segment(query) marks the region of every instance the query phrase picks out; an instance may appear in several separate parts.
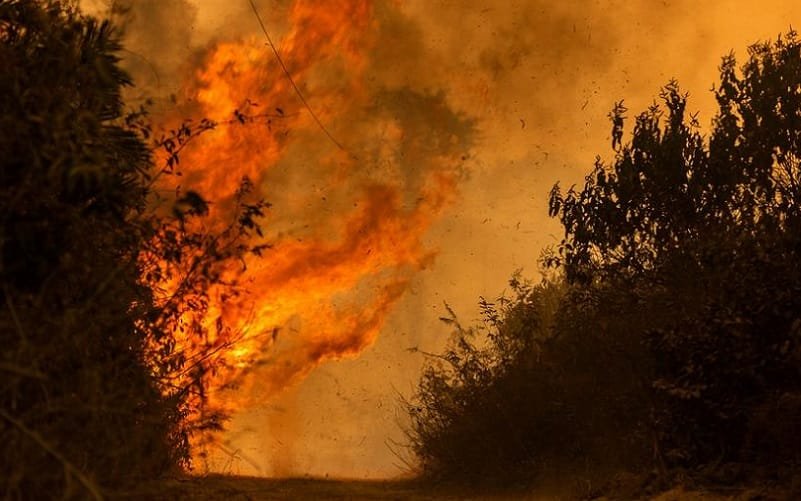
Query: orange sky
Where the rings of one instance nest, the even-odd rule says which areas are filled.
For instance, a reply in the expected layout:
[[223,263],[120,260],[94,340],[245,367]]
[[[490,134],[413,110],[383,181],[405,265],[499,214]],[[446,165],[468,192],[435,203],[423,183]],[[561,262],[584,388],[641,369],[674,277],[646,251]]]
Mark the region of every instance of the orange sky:
[[[237,397],[249,403],[237,414],[223,440],[236,457],[217,455],[214,468],[233,473],[262,475],[329,475],[380,478],[401,474],[401,461],[390,450],[391,441],[403,442],[398,395],[410,395],[423,360],[408,348],[438,352],[449,330],[437,320],[448,302],[466,323],[476,317],[478,296],[498,297],[512,272],[521,267],[532,278],[542,247],[560,239],[559,226],[546,218],[546,194],[554,182],[579,183],[597,154],[609,158],[609,125],[606,117],[615,100],[625,99],[631,115],[652,103],[661,85],[674,77],[691,93],[690,110],[701,110],[701,124],[708,124],[714,102],[710,91],[721,56],[733,49],[742,58],[748,43],[773,37],[801,21],[801,5],[790,1],[540,1],[379,0],[366,3],[364,23],[337,32],[345,21],[337,18],[325,40],[313,38],[327,17],[291,18],[297,3],[292,0],[256,1],[276,43],[287,48],[284,55],[300,86],[332,132],[359,162],[341,156],[341,153],[309,119],[290,91],[264,94],[301,115],[286,125],[290,136],[269,136],[278,153],[250,170],[270,169],[264,176],[266,196],[275,206],[270,221],[275,237],[320,238],[323,243],[349,228],[348,220],[373,214],[389,225],[378,232],[406,235],[385,249],[392,259],[380,261],[382,272],[351,286],[355,291],[333,290],[314,304],[325,309],[340,300],[364,319],[381,312],[381,320],[365,329],[361,344],[344,359],[298,371],[291,383],[267,391],[269,374],[247,386],[248,395]],[[169,95],[181,98],[200,88],[198,76],[222,47],[251,47],[253,64],[272,57],[246,0],[134,0],[127,15],[126,62],[140,84],[136,96],[158,97],[157,109],[165,115],[175,112]],[[397,204],[390,195],[376,195],[383,203],[361,213],[347,207],[368,197],[364,187],[369,182],[397,188]],[[258,83],[288,87],[273,61],[249,92],[261,92]],[[438,187],[447,197],[427,204],[414,201],[432,198],[434,179],[455,181],[454,187]],[[309,305],[281,320],[302,330]],[[292,296],[288,290],[272,287],[266,295],[271,305]],[[281,353],[298,353],[298,342],[317,342],[301,333]],[[300,2],[328,9],[333,17],[345,3]],[[106,0],[83,0],[84,7],[102,11]],[[410,217],[422,231],[418,234],[407,230]],[[286,44],[309,45],[309,55]],[[380,326],[375,342],[369,328]],[[259,280],[275,280],[273,271]],[[211,105],[228,106],[215,97]],[[208,181],[214,173],[196,175]],[[399,258],[395,247],[407,249]]]

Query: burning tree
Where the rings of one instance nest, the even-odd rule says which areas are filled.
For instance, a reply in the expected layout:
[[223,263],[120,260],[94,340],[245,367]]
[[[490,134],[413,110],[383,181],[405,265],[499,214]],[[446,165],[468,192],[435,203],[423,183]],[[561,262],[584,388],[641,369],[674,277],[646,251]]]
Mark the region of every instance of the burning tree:
[[[322,361],[357,353],[375,340],[393,305],[406,289],[413,273],[433,260],[422,236],[453,197],[474,130],[470,120],[450,109],[444,94],[429,95],[401,87],[366,85],[377,39],[372,2],[360,0],[328,5],[299,0],[287,6],[290,28],[279,51],[287,62],[283,72],[260,38],[217,43],[206,48],[172,108],[157,115],[123,112],[121,88],[131,83],[116,60],[119,46],[110,25],[82,17],[71,2],[0,0],[0,38],[3,61],[2,138],[4,188],[2,195],[2,342],[9,347],[1,369],[9,376],[0,396],[4,469],[13,473],[3,479],[11,492],[44,492],[66,479],[77,497],[197,459],[209,431],[218,431],[227,411],[247,406],[250,387],[236,394],[225,391],[253,380],[240,377],[259,370],[263,398],[301,379]],[[357,152],[331,147],[297,101],[302,76],[315,77],[334,68],[342,80],[329,83],[308,102],[319,107],[319,120],[336,123]],[[302,151],[306,178],[320,184],[301,193],[272,192],[296,212],[271,220],[280,230],[263,236],[259,225],[267,207],[262,199],[270,182],[287,186],[301,172],[280,173]],[[278,335],[279,328],[302,325],[294,336]],[[213,118],[187,122],[186,116]]]
[[[432,262],[434,255],[423,236],[454,197],[474,132],[471,119],[453,110],[444,94],[420,93],[397,83],[371,82],[369,68],[378,65],[381,10],[368,0],[325,3],[309,0],[296,0],[285,4],[287,29],[280,46],[283,67],[265,44],[263,33],[235,40],[218,40],[202,49],[173,103],[152,116],[155,123],[180,133],[186,116],[209,116],[218,126],[183,145],[169,144],[169,148],[180,148],[181,185],[208,198],[208,216],[196,220],[218,232],[235,220],[236,193],[244,176],[252,181],[252,196],[273,202],[264,236],[256,233],[249,242],[256,248],[262,245],[268,260],[251,253],[216,269],[225,283],[237,282],[238,294],[232,295],[228,285],[208,287],[204,313],[194,319],[211,333],[210,339],[238,338],[236,345],[218,352],[226,363],[245,375],[233,388],[228,376],[220,377],[213,371],[204,372],[212,390],[203,395],[213,406],[233,412],[244,412],[298,382],[324,361],[358,354],[374,342],[399,298],[407,289],[414,273]],[[330,129],[334,142],[322,131],[308,108]],[[227,455],[209,460],[210,465],[230,462]],[[229,329],[218,338],[217,321]],[[205,124],[194,122],[191,133]]]

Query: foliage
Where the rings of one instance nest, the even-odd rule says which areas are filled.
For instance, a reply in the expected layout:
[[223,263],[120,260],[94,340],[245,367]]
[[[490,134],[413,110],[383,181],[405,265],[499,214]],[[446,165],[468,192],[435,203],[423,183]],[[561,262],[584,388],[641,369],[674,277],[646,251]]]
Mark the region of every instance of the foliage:
[[[423,373],[416,398],[409,404],[413,419],[409,436],[427,474],[473,479],[490,470],[508,471],[513,464],[546,465],[568,457],[600,467],[610,463],[598,450],[617,451],[630,440],[612,462],[665,473],[677,468],[712,471],[732,462],[788,472],[801,458],[794,428],[801,416],[801,213],[801,42],[793,31],[773,42],[754,45],[739,72],[732,54],[723,59],[716,94],[719,109],[708,136],[702,133],[696,116],[687,114],[687,97],[673,81],[660,93],[661,100],[636,118],[630,138],[625,137],[626,108],[620,101],[611,113],[613,162],[597,160],[582,189],[553,187],[550,197],[550,215],[561,220],[566,238],[543,256],[545,267],[564,277],[563,292],[547,334],[543,334],[541,317],[525,306],[545,289],[533,289],[492,314],[488,348],[480,349],[460,327],[456,345]],[[508,331],[516,342],[496,343]],[[514,416],[514,425],[505,426],[505,416]]]
[[[96,498],[145,478],[150,479],[189,464],[189,442],[191,435],[220,425],[219,413],[201,413],[206,372],[221,369],[214,355],[222,345],[198,341],[190,346],[179,344],[179,338],[207,340],[207,328],[195,322],[179,329],[187,315],[202,316],[207,303],[206,290],[214,283],[236,290],[236,284],[223,283],[220,272],[225,263],[260,249],[245,244],[248,234],[259,231],[258,220],[267,204],[249,199],[249,182],[244,180],[230,225],[213,231],[198,223],[207,213],[208,203],[197,193],[185,192],[154,206],[156,176],[169,176],[178,160],[175,146],[214,126],[209,122],[191,131],[187,124],[150,145],[151,131],[144,111],[125,114],[120,90],[132,82],[119,67],[117,37],[111,24],[82,16],[72,3],[59,1],[0,0],[0,178],[0,278],[3,298],[0,305],[0,490],[10,498]],[[164,149],[173,162],[157,173],[150,155],[153,149]]]
[[[520,355],[540,345],[550,336],[550,326],[539,320],[551,312],[546,310],[548,295],[557,296],[557,285],[531,290],[517,283],[515,300],[500,299],[497,306],[482,299],[480,304],[484,321],[483,325],[471,328],[462,328],[449,308],[450,317],[442,319],[454,327],[451,345],[442,355],[433,355],[420,380],[417,398],[408,404],[412,420],[412,428],[409,433],[413,450],[422,462],[423,470],[443,476],[455,476],[497,473],[520,458],[526,459],[528,446],[522,438],[531,436],[524,417],[508,408],[509,384],[526,384],[527,377],[512,381],[510,370],[519,368]],[[532,323],[537,326],[535,333],[524,328]]]
[[500,298],[495,304],[481,301],[483,324],[466,329],[452,318],[447,320],[455,327],[451,345],[442,355],[429,354],[430,360],[423,373],[415,397],[406,403],[412,423],[407,432],[412,449],[420,460],[423,475],[447,480],[492,485],[511,480],[530,481],[538,476],[576,468],[591,461],[612,465],[635,465],[645,454],[642,444],[648,441],[647,430],[638,428],[640,419],[647,410],[641,402],[643,391],[639,365],[620,357],[620,343],[610,343],[606,332],[593,328],[594,312],[581,306],[563,280],[546,280],[535,286],[514,278],[511,283],[515,293],[512,298]]
[[568,280],[581,284],[603,282],[634,292],[639,307],[652,311],[661,322],[646,326],[641,335],[648,341],[659,367],[653,385],[663,403],[658,423],[664,453],[680,462],[697,463],[716,459],[741,461],[758,450],[745,451],[749,417],[755,409],[782,394],[798,392],[801,309],[801,284],[799,216],[801,135],[801,44],[793,31],[775,42],[751,46],[749,59],[738,76],[733,55],[723,59],[720,84],[715,92],[719,107],[708,141],[703,138],[694,117],[686,118],[686,97],[673,82],[661,93],[666,113],[656,105],[637,118],[630,142],[619,149],[611,167],[598,162],[579,193],[571,189],[564,197],[556,187],[551,196],[551,215],[560,217],[566,236],[551,264],[563,264]]

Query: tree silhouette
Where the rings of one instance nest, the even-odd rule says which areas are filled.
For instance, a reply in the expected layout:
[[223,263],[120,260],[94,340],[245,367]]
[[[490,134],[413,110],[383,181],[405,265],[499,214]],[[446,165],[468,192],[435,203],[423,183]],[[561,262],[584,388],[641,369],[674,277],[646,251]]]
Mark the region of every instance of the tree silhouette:
[[[125,113],[121,95],[131,79],[119,68],[119,41],[112,25],[81,15],[72,2],[0,0],[0,286],[0,484],[0,490],[13,499],[45,499],[62,494],[65,499],[97,497],[188,465],[190,435],[220,426],[220,413],[202,413],[205,373],[218,367],[214,354],[222,346],[199,342],[180,347],[175,339],[180,317],[189,314],[203,315],[207,287],[220,282],[218,270],[222,263],[252,250],[245,241],[248,234],[259,231],[258,220],[266,204],[249,200],[247,181],[237,195],[238,210],[229,226],[214,234],[189,223],[206,215],[206,203],[199,193],[186,192],[169,201],[174,211],[153,206],[153,176],[170,176],[171,164],[156,170],[151,159],[152,148],[164,148],[173,162],[178,161],[175,146],[216,125],[206,120],[191,130],[187,125],[153,143],[145,112]],[[166,301],[158,284],[167,280],[180,285]],[[203,327],[190,325],[187,339],[203,340]]]
[[[777,395],[798,392],[801,289],[799,194],[801,146],[801,44],[793,31],[775,42],[753,45],[739,75],[733,55],[723,58],[720,84],[715,91],[719,110],[708,138],[703,137],[695,117],[686,118],[686,97],[672,81],[661,94],[664,108],[655,106],[636,118],[631,140],[618,151],[611,166],[598,161],[581,191],[569,190],[564,196],[556,186],[550,198],[551,215],[561,219],[566,237],[549,263],[563,264],[568,280],[589,287],[603,281],[630,293],[632,307],[648,310],[660,321],[643,332],[660,362],[655,387],[667,395],[661,431],[674,456],[704,461],[714,457],[737,459],[754,452],[741,450],[748,435],[750,415]],[[621,113],[615,110],[614,123],[622,122]]]
[[664,480],[674,472],[731,482],[731,471],[755,475],[767,468],[775,478],[790,478],[800,460],[801,445],[794,430],[801,418],[801,216],[801,42],[793,31],[771,43],[754,44],[740,70],[732,54],[723,58],[715,94],[719,109],[708,132],[703,132],[696,116],[687,113],[687,95],[672,81],[660,93],[660,101],[636,117],[630,136],[625,131],[627,109],[619,101],[611,112],[613,161],[597,159],[583,186],[562,191],[557,184],[549,196],[549,213],[563,224],[565,239],[542,255],[550,278],[537,287],[520,289],[520,280],[512,280],[518,296],[484,311],[484,327],[465,329],[456,324],[453,347],[429,360],[415,396],[406,406],[411,414],[410,441],[425,474],[453,479],[495,481],[510,475],[525,480],[554,468],[579,476],[615,468],[659,472]]

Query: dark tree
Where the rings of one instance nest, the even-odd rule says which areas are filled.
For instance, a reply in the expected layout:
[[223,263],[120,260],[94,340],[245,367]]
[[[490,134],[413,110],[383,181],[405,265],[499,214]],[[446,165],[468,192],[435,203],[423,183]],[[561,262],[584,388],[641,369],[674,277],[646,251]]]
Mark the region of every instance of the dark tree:
[[[793,31],[775,42],[752,45],[747,62],[738,73],[733,55],[724,58],[716,94],[719,110],[707,138],[702,135],[695,117],[687,118],[686,97],[673,82],[661,94],[663,104],[637,116],[630,141],[619,149],[611,166],[598,161],[581,191],[570,190],[563,196],[556,186],[550,196],[551,215],[559,218],[565,229],[565,239],[548,261],[553,265],[563,265],[568,281],[587,291],[610,286],[620,295],[627,295],[631,311],[646,311],[654,321],[641,334],[650,346],[657,370],[653,384],[663,401],[655,426],[662,439],[660,454],[681,462],[766,460],[777,457],[798,459],[797,449],[778,431],[801,416],[801,259],[801,215],[798,204],[801,186],[801,44]],[[773,431],[758,428],[754,416],[772,423]],[[609,307],[603,295],[596,298],[599,310]],[[618,110],[613,116],[617,124],[624,119]]]
[[[180,193],[166,209],[154,205],[153,176],[170,176],[179,150],[194,136],[217,125],[207,120],[192,128],[186,125],[149,145],[151,131],[144,112],[125,113],[121,93],[132,81],[119,67],[117,34],[109,23],[82,16],[72,2],[53,0],[0,0],[0,275],[0,490],[11,499],[94,498],[189,465],[190,434],[220,428],[221,415],[202,411],[206,372],[217,369],[214,354],[225,347],[206,343],[202,326],[181,326],[179,320],[188,313],[201,317],[208,302],[205,290],[218,283],[222,264],[252,250],[245,241],[248,233],[260,231],[257,222],[265,203],[247,203],[249,182],[243,181],[230,226],[212,234],[189,223],[208,214],[206,201],[197,193]],[[153,148],[165,148],[171,161],[162,171],[154,168],[150,153]],[[167,297],[158,287],[165,282],[179,284]],[[175,342],[178,328],[191,345]]]
[[131,81],[118,67],[118,41],[110,25],[81,16],[76,9],[61,2],[0,1],[0,158],[2,185],[0,192],[0,272],[3,300],[0,309],[0,382],[0,489],[13,498],[49,497],[62,490],[67,497],[98,496],[102,487],[163,472],[184,454],[174,434],[179,416],[159,392],[144,359],[145,339],[141,331],[141,316],[150,300],[150,292],[139,280],[138,250],[148,235],[139,217],[145,209],[147,178],[151,165],[148,149],[137,133],[124,125],[121,89]]
[[[778,41],[751,46],[746,63],[739,70],[732,55],[723,58],[716,94],[719,109],[708,132],[703,132],[696,117],[687,113],[687,97],[673,81],[662,90],[660,101],[636,117],[632,132],[626,133],[626,109],[620,101],[611,112],[613,161],[606,163],[599,158],[581,188],[562,192],[557,184],[550,194],[550,215],[559,219],[566,233],[560,245],[545,252],[542,260],[553,279],[531,289],[512,281],[519,295],[496,306],[484,304],[485,326],[473,329],[456,328],[453,345],[442,355],[432,356],[408,409],[411,415],[410,440],[426,474],[452,479],[496,482],[505,476],[528,480],[559,470],[575,478],[616,468],[659,473],[654,478],[669,479],[673,472],[732,482],[745,475],[794,475],[801,460],[801,443],[795,430],[801,420],[801,155],[801,43],[793,31]],[[599,492],[583,491],[580,496],[597,496]]]

